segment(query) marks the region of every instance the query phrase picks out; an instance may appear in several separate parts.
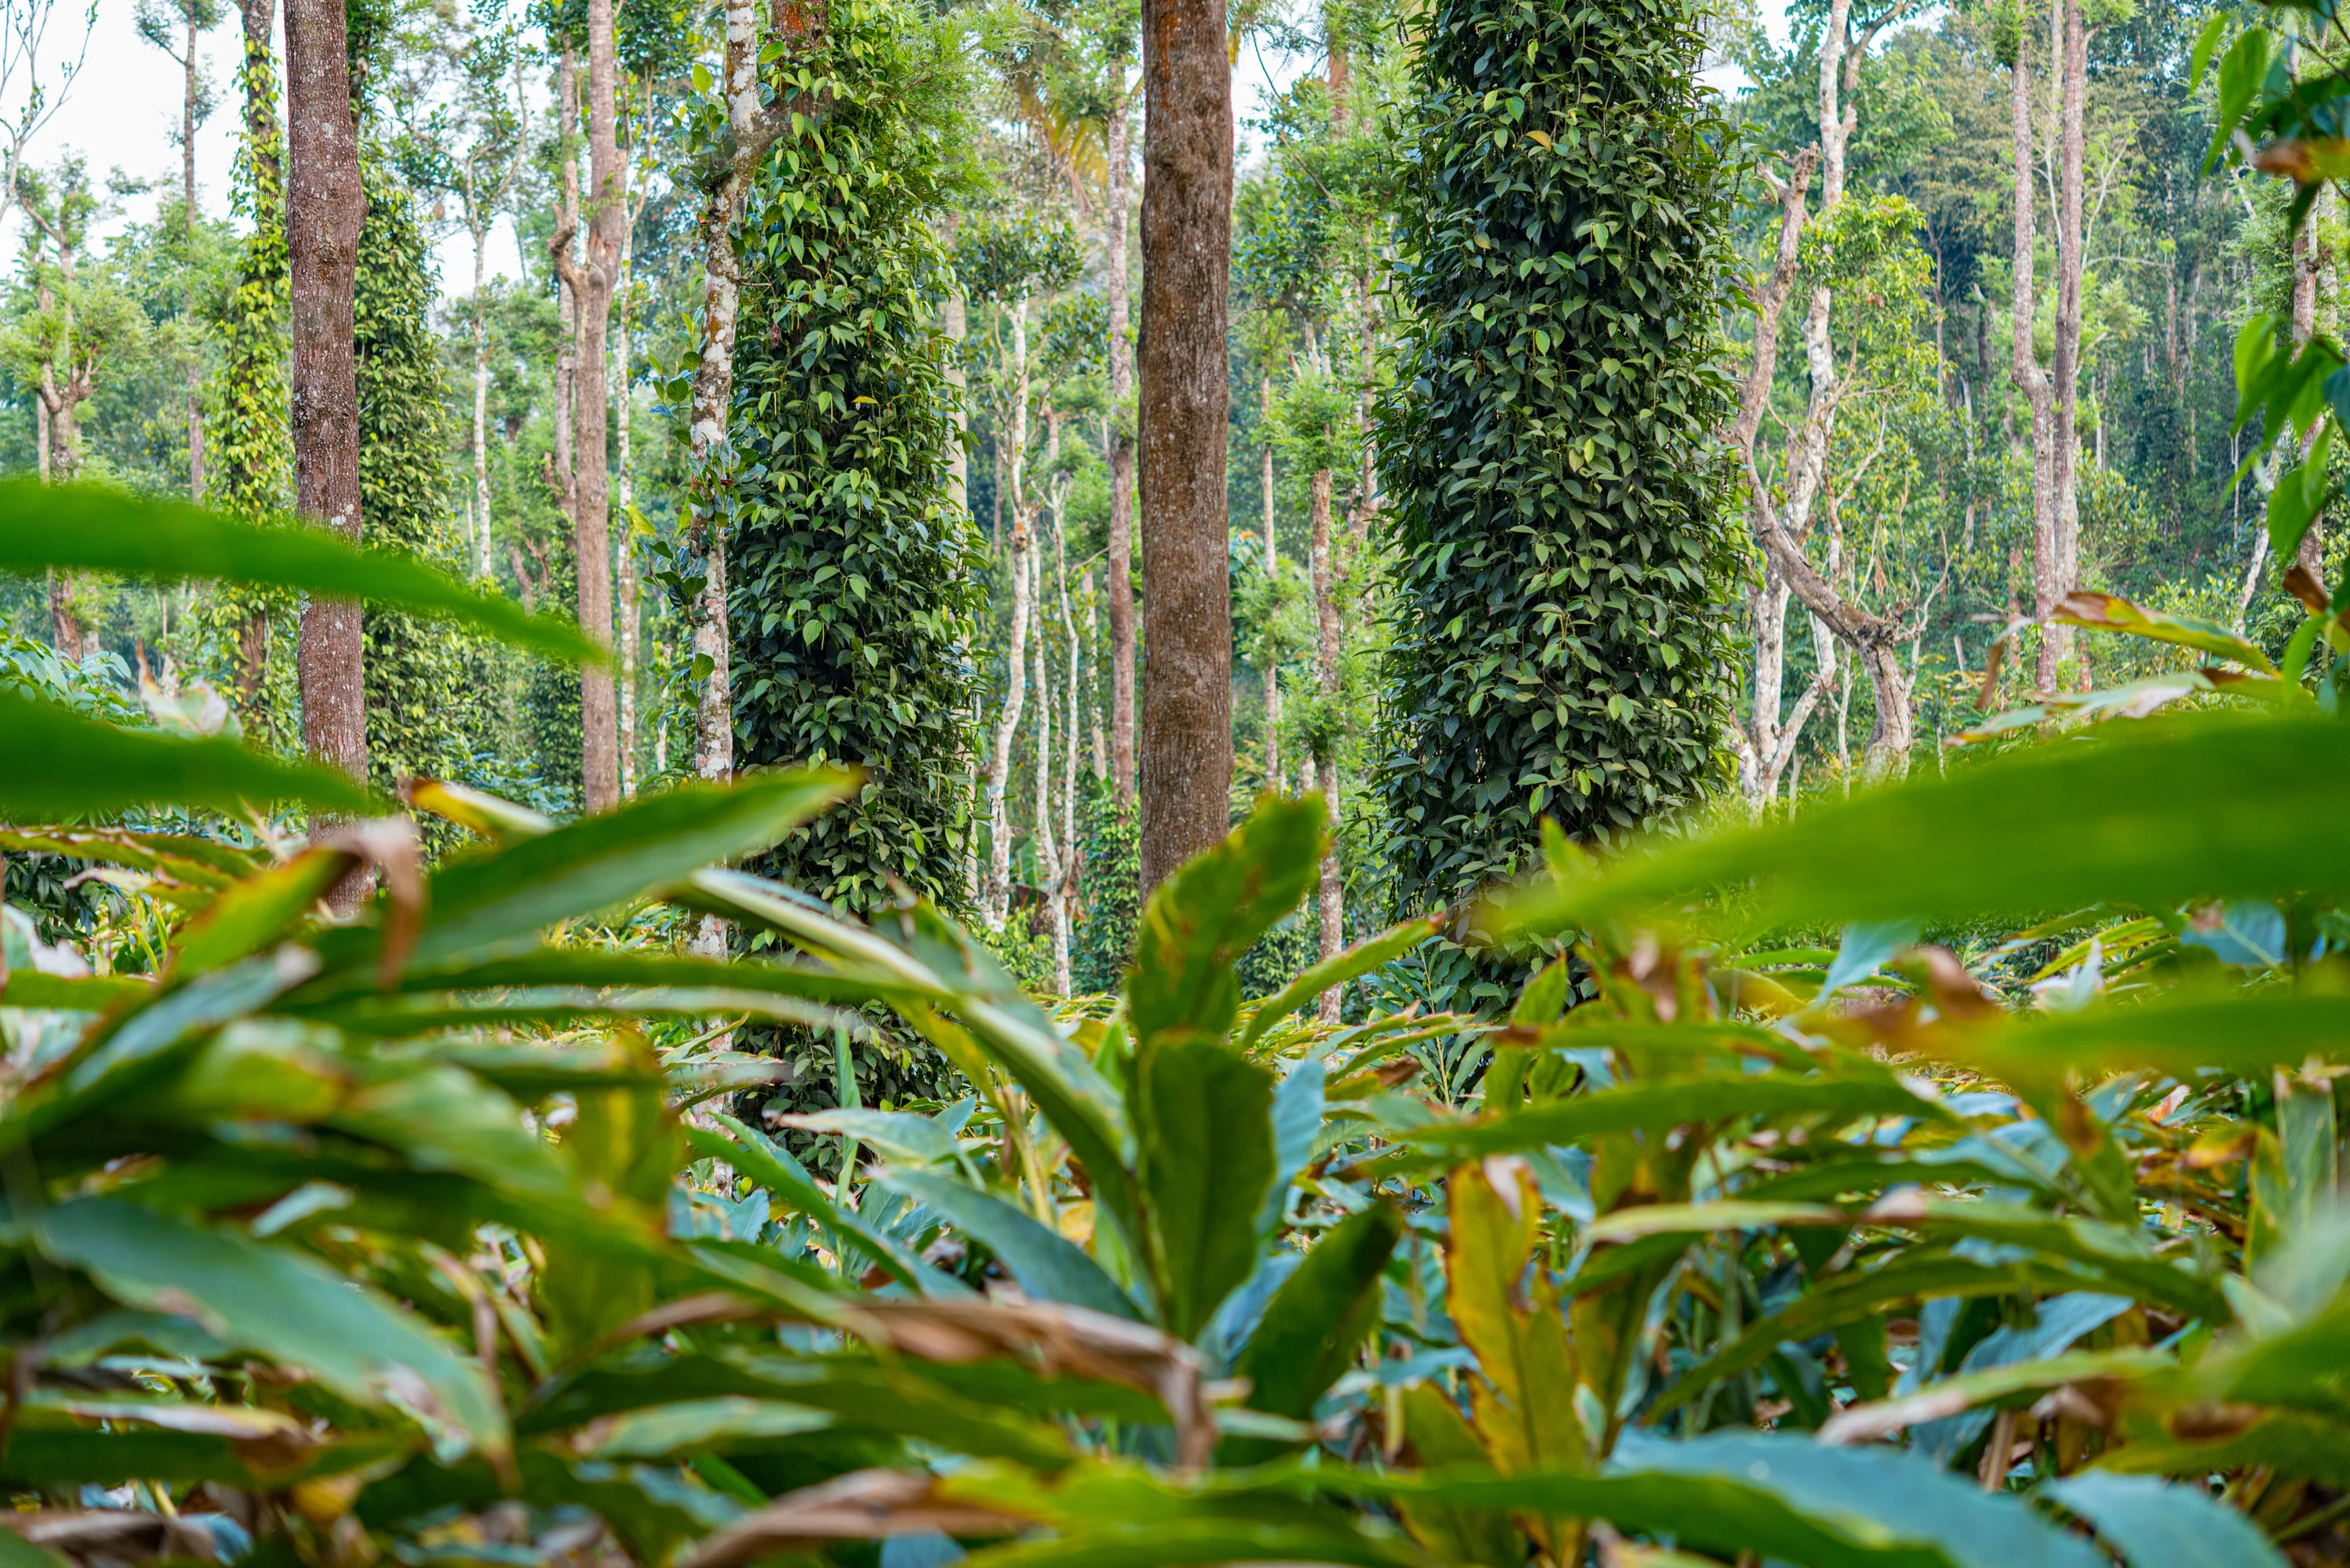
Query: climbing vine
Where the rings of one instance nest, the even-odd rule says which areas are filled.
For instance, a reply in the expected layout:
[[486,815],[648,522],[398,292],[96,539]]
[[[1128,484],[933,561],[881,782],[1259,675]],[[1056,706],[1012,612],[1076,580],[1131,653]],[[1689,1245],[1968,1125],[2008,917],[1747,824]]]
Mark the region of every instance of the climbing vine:
[[[377,155],[362,161],[368,205],[359,242],[355,302],[361,515],[369,545],[407,550],[462,576],[464,547],[451,521],[445,455],[452,448],[443,365],[430,318],[437,284],[413,195]],[[452,776],[468,762],[469,742],[486,730],[484,649],[445,625],[369,606],[364,618],[367,726],[371,771],[386,785],[407,774]]]
[[1425,107],[1404,216],[1398,288],[1410,307],[1380,444],[1394,545],[1395,639],[1384,666],[1390,750],[1375,766],[1397,901],[1421,908],[1529,864],[1544,815],[1576,838],[1610,842],[1695,800],[1721,774],[1731,671],[1730,628],[1719,607],[1742,567],[1725,462],[1709,439],[1729,405],[1717,332],[1730,289],[1729,206],[1741,174],[1730,131],[1694,78],[1704,43],[1692,8],[1679,0],[1634,0],[1611,7],[1526,6],[1490,0],[1442,0],[1429,16],[1418,71]]
[[820,818],[773,856],[772,874],[855,909],[886,902],[895,885],[957,909],[972,814],[973,649],[985,568],[978,533],[946,493],[954,430],[946,341],[936,317],[947,263],[930,222],[969,178],[957,57],[934,28],[895,3],[837,5],[808,73],[832,84],[831,108],[779,141],[754,190],[743,229],[744,298],[730,432],[742,463],[730,583],[739,761],[749,764],[824,758],[865,765],[871,777],[855,804]]

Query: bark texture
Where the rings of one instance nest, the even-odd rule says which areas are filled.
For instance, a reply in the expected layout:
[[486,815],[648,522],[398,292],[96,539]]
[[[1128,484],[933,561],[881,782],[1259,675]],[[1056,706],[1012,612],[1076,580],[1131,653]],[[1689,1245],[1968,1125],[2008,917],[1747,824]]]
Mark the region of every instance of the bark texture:
[[[1309,492],[1310,568],[1317,631],[1316,665],[1318,689],[1326,706],[1335,704],[1339,689],[1341,637],[1333,554],[1332,516],[1333,472],[1326,466],[1312,472]],[[1333,741],[1326,732],[1314,751],[1315,772],[1324,795],[1327,832],[1318,877],[1318,958],[1326,961],[1343,949],[1343,886],[1335,846],[1340,809],[1339,780]],[[1319,1018],[1329,1024],[1338,1022],[1343,1002],[1343,987],[1332,987],[1319,999]]]
[[1107,576],[1112,671],[1111,778],[1115,798],[1124,804],[1134,800],[1136,760],[1136,634],[1133,582],[1133,506],[1137,453],[1130,422],[1135,374],[1133,348],[1127,332],[1128,311],[1128,178],[1130,154],[1126,106],[1123,98],[1109,115],[1106,130],[1107,198],[1104,207],[1108,246],[1105,289],[1110,322],[1109,355],[1112,435],[1110,446],[1111,503],[1107,542]]
[[[1816,682],[1803,693],[1793,711],[1783,716],[1786,614],[1791,587],[1766,544],[1763,576],[1748,601],[1753,633],[1752,708],[1747,723],[1731,737],[1739,760],[1740,786],[1752,810],[1773,798],[1822,691]],[[1782,213],[1772,270],[1747,286],[1756,318],[1754,355],[1742,385],[1740,407],[1731,431],[1731,446],[1739,454],[1756,494],[1762,492],[1753,450],[1775,374],[1780,324],[1798,275],[1800,235],[1807,217],[1807,188],[1819,157],[1815,150],[1805,150],[1794,159],[1783,182],[1765,170],[1761,174]],[[1755,506],[1757,541],[1765,539],[1763,508]]]
[[[1007,798],[1013,748],[1025,702],[1027,643],[1035,603],[1034,500],[1024,481],[1030,384],[1026,327],[1029,301],[1020,298],[1009,311],[1012,341],[1011,360],[1014,382],[1006,449],[1012,520],[1008,555],[1012,602],[1008,634],[1006,697],[993,732],[985,794],[990,822],[990,858],[981,905],[983,918],[991,928],[1001,928],[1009,913],[1011,838]],[[1049,791],[1040,791],[1037,807],[1040,843],[1049,832]],[[1049,680],[1044,680],[1043,728],[1049,730],[1051,706]],[[1039,752],[1040,779],[1045,766]]]
[[[571,281],[578,315],[577,505],[574,514],[579,625],[588,639],[608,648],[612,639],[608,445],[606,416],[609,400],[608,353],[611,301],[627,222],[626,171],[617,138],[618,67],[614,33],[614,0],[588,0],[588,111],[589,180],[582,259]],[[613,674],[608,666],[582,665],[583,800],[589,812],[610,809],[619,799],[618,723]]]
[[[1273,395],[1269,374],[1261,385],[1261,408],[1265,434],[1262,457],[1261,488],[1263,507],[1262,532],[1264,567],[1269,584],[1277,579],[1279,560],[1276,540],[1274,443],[1273,438]],[[1265,787],[1277,791],[1282,787],[1279,726],[1282,714],[1282,698],[1277,658],[1269,639],[1263,670]]]
[[1227,832],[1232,770],[1226,444],[1232,121],[1223,0],[1145,0],[1145,128],[1140,351],[1139,358],[1139,488],[1146,556],[1140,732],[1140,880],[1146,892],[1192,855],[1219,842]]
[[[197,12],[192,6],[186,13],[182,129],[184,223],[183,237],[191,263],[193,259],[197,223],[195,136],[200,118],[201,83],[199,67]],[[202,369],[192,358],[186,369],[187,401],[186,411],[191,498],[201,504],[205,492],[205,449],[201,401]],[[184,307],[188,320],[193,322],[196,313],[196,289],[192,273]]]
[[[2054,608],[2078,587],[2078,379],[2082,332],[2086,27],[2080,0],[2061,0],[2062,41],[2059,144],[2058,274],[2054,348],[2050,378],[2053,400]],[[2043,681],[2044,690],[2054,690],[2060,680],[2070,640],[2070,628],[2044,621],[2041,643],[2057,678]]]
[[2061,633],[2048,622],[2061,598],[2057,516],[2055,402],[2051,377],[2039,367],[2033,339],[2036,302],[2034,267],[2036,202],[2028,28],[2019,39],[2012,78],[2012,131],[2013,151],[2012,372],[2029,407],[2032,459],[2034,618],[2042,624],[2034,677],[2039,691],[2053,691],[2057,683]]
[[[362,535],[359,479],[354,304],[356,254],[364,210],[347,62],[345,15],[341,0],[286,0],[288,123],[287,233],[291,288],[291,428],[295,452],[296,512],[356,544]],[[367,774],[361,615],[356,601],[312,597],[303,606],[299,626],[298,674],[305,745],[315,757],[363,779]]]

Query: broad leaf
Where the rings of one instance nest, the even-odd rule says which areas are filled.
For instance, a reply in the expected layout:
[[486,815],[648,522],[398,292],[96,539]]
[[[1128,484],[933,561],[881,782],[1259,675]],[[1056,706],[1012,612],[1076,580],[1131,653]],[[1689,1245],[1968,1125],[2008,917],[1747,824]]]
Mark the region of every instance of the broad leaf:
[[1256,1258],[1259,1212],[1275,1173],[1271,1073],[1216,1043],[1194,1039],[1164,1043],[1147,1049],[1136,1063],[1131,1110],[1140,1150],[1139,1175],[1150,1219],[1163,1325],[1181,1340],[1196,1337],[1225,1296],[1253,1272]]
[[2350,728],[2325,719],[2206,714],[2147,721],[2058,744],[2026,749],[1981,766],[1814,804],[1794,819],[1638,853],[1581,881],[1536,889],[1507,902],[1507,923],[1535,931],[1577,928],[1709,888],[1751,885],[1742,919],[1757,929],[1874,920],[2024,917],[2116,901],[2150,909],[2200,897],[2255,897],[2350,889],[2350,839],[2309,832],[2309,824],[2350,816]]
[[1144,912],[1127,991],[1129,1019],[1139,1042],[1186,1030],[1222,1038],[1237,1012],[1241,996],[1233,964],[1265,931],[1299,904],[1319,876],[1325,810],[1317,797],[1263,799],[1247,820],[1220,845],[1192,858],[1153,891]]
[[1002,1199],[941,1174],[893,1169],[876,1179],[881,1186],[914,1199],[995,1255],[1028,1295],[1140,1322],[1143,1314],[1092,1257],[1066,1239]]
[[1382,1199],[1331,1229],[1276,1291],[1233,1369],[1251,1382],[1248,1407],[1302,1420],[1312,1415],[1315,1402],[1353,1363],[1365,1337],[1377,1324],[1384,1271],[1405,1231],[1401,1214]]
[[364,815],[380,808],[379,799],[364,785],[328,767],[277,760],[224,738],[184,739],[120,728],[79,714],[71,709],[0,691],[0,813],[21,821],[104,815],[140,805],[175,805],[241,815],[246,806],[295,800],[317,808]]
[[2043,1485],[2035,1495],[2053,1501],[2091,1524],[2104,1541],[2118,1549],[2130,1568],[2284,1568],[2284,1558],[2258,1528],[2237,1511],[2218,1501],[2199,1483],[2185,1484],[2091,1469]]
[[610,658],[557,615],[531,616],[498,596],[468,588],[403,551],[355,547],[330,532],[297,523],[259,527],[174,501],[133,498],[95,484],[44,485],[30,478],[0,480],[0,568],[36,576],[50,568],[98,571],[145,580],[223,579],[351,598],[464,622],[515,646],[572,660],[602,663]]
[[42,1211],[33,1225],[41,1251],[56,1263],[84,1270],[110,1295],[129,1306],[192,1317],[217,1339],[313,1375],[341,1396],[369,1405],[390,1404],[492,1454],[504,1451],[510,1441],[504,1409],[477,1365],[402,1307],[341,1277],[310,1257],[254,1240],[245,1234],[109,1198],[83,1196]]

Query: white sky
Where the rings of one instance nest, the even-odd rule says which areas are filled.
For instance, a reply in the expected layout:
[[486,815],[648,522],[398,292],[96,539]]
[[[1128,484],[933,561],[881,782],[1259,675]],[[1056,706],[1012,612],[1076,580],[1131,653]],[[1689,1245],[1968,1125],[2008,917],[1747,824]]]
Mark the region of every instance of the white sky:
[[[134,0],[95,0],[95,19],[83,67],[63,102],[27,151],[29,160],[46,166],[68,151],[84,154],[97,181],[103,182],[113,171],[176,190],[182,168],[177,140],[183,85],[177,64],[138,36],[134,23]],[[197,135],[199,205],[207,215],[224,218],[229,207],[231,167],[240,115],[234,76],[242,36],[234,6],[227,5],[224,23],[200,37],[200,52],[217,107]],[[1270,83],[1285,84],[1305,65],[1244,47],[1235,73],[1236,109],[1243,119],[1261,117]],[[44,54],[44,70],[53,81],[57,57],[71,56],[82,35],[82,0],[58,0]],[[444,287],[470,280],[470,253],[461,231],[443,238],[440,251]],[[519,269],[512,227],[502,223],[490,246],[489,264],[494,275],[514,276]],[[158,197],[151,193],[127,198],[121,216],[101,232],[119,232],[124,223],[151,217]],[[1783,0],[1758,0],[1774,36],[1784,35]],[[14,257],[22,220],[12,213],[0,231],[7,258]],[[21,80],[1,85],[0,113],[13,113],[25,88]],[[1707,76],[1723,87],[1737,81],[1735,67],[1721,67]],[[0,0],[0,5],[24,5],[32,0]]]

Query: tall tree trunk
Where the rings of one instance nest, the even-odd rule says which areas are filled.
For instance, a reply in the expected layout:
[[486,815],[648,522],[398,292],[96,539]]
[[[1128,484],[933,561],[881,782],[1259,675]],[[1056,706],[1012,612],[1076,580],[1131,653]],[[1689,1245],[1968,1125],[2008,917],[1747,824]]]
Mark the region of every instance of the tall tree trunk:
[[2032,455],[2034,615],[2040,625],[2034,683],[2041,691],[2054,691],[2058,682],[2062,633],[2050,621],[2062,595],[2058,546],[2054,400],[2050,378],[2038,365],[2033,342],[2036,295],[2034,259],[2036,199],[2028,47],[2030,28],[2020,29],[2011,83],[2014,216],[2012,262],[2012,374],[2029,406]]
[[[1055,475],[1050,505],[1054,576],[1062,633],[1066,658],[1066,721],[1063,730],[1064,774],[1058,799],[1057,846],[1046,878],[1057,993],[1065,997],[1072,993],[1070,948],[1075,869],[1079,854],[1076,830],[1075,804],[1080,704],[1081,653],[1071,607],[1066,545],[1066,479]],[[1048,660],[1039,638],[1040,708],[1049,707],[1053,697]],[[1051,411],[1047,463],[1057,470],[1060,442],[1060,421],[1057,410]],[[1040,755],[1040,776],[1047,785],[1040,799],[1040,819],[1054,815],[1049,770]]]
[[[2086,31],[2080,0],[2061,0],[2063,40],[2060,88],[2058,284],[2052,365],[2054,523],[2054,607],[2078,587],[2078,388],[2082,320]],[[2060,672],[2070,639],[2069,628],[2049,621],[2041,634],[2048,659]]]
[[[1035,747],[1033,818],[1036,859],[1052,945],[1057,994],[1066,996],[1069,985],[1066,911],[1059,895],[1061,874],[1059,839],[1055,820],[1053,758],[1054,694],[1049,642],[1039,625],[1035,639],[1038,694],[1035,721]],[[1042,555],[1031,542],[1030,570],[1035,585],[1032,597],[1035,619],[1042,623],[1045,584]]]
[[1127,804],[1134,800],[1136,764],[1136,627],[1132,580],[1134,492],[1136,472],[1133,347],[1128,337],[1128,128],[1121,63],[1120,90],[1106,128],[1107,197],[1104,205],[1108,251],[1106,288],[1110,327],[1108,348],[1112,410],[1110,452],[1110,511],[1107,544],[1107,616],[1111,644],[1111,779],[1115,799]]
[[492,566],[491,493],[487,460],[487,396],[489,382],[485,287],[485,251],[488,225],[477,217],[470,223],[473,257],[473,381],[472,441],[474,496],[474,570],[478,576],[487,577]]
[[560,121],[557,140],[556,228],[547,248],[556,272],[558,315],[561,329],[556,347],[553,421],[553,462],[558,507],[577,533],[578,506],[577,475],[578,406],[577,371],[580,317],[577,282],[579,269],[575,250],[580,222],[581,197],[575,140],[580,114],[576,54],[567,47],[558,55],[556,73]]
[[[1775,378],[1780,323],[1799,275],[1800,237],[1806,220],[1807,185],[1819,154],[1809,148],[1795,156],[1783,181],[1763,169],[1762,176],[1782,212],[1772,271],[1746,286],[1755,313],[1754,354],[1742,386],[1740,406],[1731,431],[1731,443],[1740,456],[1749,492],[1750,514],[1757,540],[1766,542],[1773,517],[1753,449]],[[1770,800],[1818,697],[1815,688],[1782,721],[1786,608],[1791,591],[1773,553],[1765,547],[1763,577],[1749,602],[1754,639],[1752,721],[1734,739],[1739,755],[1740,781],[1751,811]],[[1794,462],[1803,462],[1800,441]]]
[[1232,769],[1226,448],[1232,117],[1224,0],[1145,0],[1146,65],[1141,339],[1139,369],[1139,485],[1145,539],[1143,710],[1140,716],[1140,880],[1147,891],[1191,856],[1220,842],[1228,830]]
[[[1275,470],[1271,378],[1267,374],[1261,382],[1261,410],[1265,431],[1262,457],[1262,535],[1264,567],[1269,587],[1276,581],[1279,563],[1275,524]],[[1278,792],[1282,786],[1279,727],[1282,714],[1282,697],[1274,629],[1268,626],[1263,667],[1265,787]]]
[[[1033,505],[1025,485],[1024,449],[1028,435],[1029,371],[1026,334],[1027,299],[1014,301],[1010,311],[1014,387],[1006,454],[1012,516],[1008,549],[1013,599],[1008,637],[1007,694],[994,731],[986,790],[991,836],[988,878],[983,896],[983,915],[990,928],[1000,928],[1008,915],[1011,836],[1006,799],[1014,742],[1025,703],[1026,649],[1034,600]],[[1049,712],[1049,682],[1044,705]]]
[[[239,73],[243,99],[244,148],[249,171],[255,232],[247,238],[237,281],[240,290],[265,286],[273,300],[289,286],[284,246],[283,139],[276,109],[276,72],[272,56],[276,0],[239,0],[244,40]],[[271,644],[270,618],[265,601],[247,596],[244,615],[236,633],[238,706],[249,732],[265,731],[268,714],[261,701],[266,684]],[[233,336],[224,373],[234,389],[251,385],[257,371],[272,386],[280,363],[272,342],[248,331]],[[249,507],[255,498],[277,486],[275,459],[260,461],[250,451],[228,456],[222,476],[229,504]]]
[[[1085,607],[1085,643],[1092,651],[1096,682],[1099,680],[1100,660],[1099,630],[1097,617],[1097,600],[1092,569],[1089,564],[1080,572],[1081,598]],[[1092,769],[1097,785],[1107,784],[1109,774],[1108,750],[1098,691],[1091,711],[1090,740]]]
[[[1333,471],[1326,467],[1312,472],[1309,492],[1310,566],[1317,634],[1317,682],[1324,711],[1314,757],[1315,774],[1324,794],[1329,836],[1322,857],[1318,892],[1319,958],[1327,961],[1343,949],[1343,890],[1336,846],[1340,799],[1334,739],[1328,731],[1339,691],[1341,636],[1333,556],[1332,520]],[[1343,998],[1342,988],[1335,987],[1322,994],[1319,1015],[1325,1023],[1337,1023]]]
[[[2316,204],[2293,239],[2291,254],[2293,284],[2291,301],[2291,338],[2296,352],[2309,342],[2316,331],[2317,280],[2322,262],[2314,240],[2324,209]],[[2302,537],[2294,561],[2315,579],[2323,581],[2322,508]],[[2309,438],[2303,442],[2300,454],[2305,459],[2314,441],[2314,426]]]
[[1082,857],[1076,825],[1076,794],[1084,658],[1072,609],[1066,547],[1066,519],[1063,504],[1056,499],[1054,515],[1055,566],[1062,628],[1067,656],[1067,675],[1060,830],[1062,856],[1054,888],[1057,983],[1063,995],[1070,994],[1072,984],[1067,958],[1076,895],[1076,867]]
[[[588,0],[588,109],[590,182],[584,255],[574,289],[579,313],[577,507],[575,515],[579,625],[589,640],[608,649],[612,640],[608,411],[609,398],[607,358],[612,292],[626,224],[626,168],[617,140],[618,68],[614,31],[614,0]],[[607,665],[581,665],[584,804],[590,813],[617,805],[620,794],[616,703],[612,672]]]
[[47,590],[53,647],[59,655],[71,663],[78,664],[86,653],[82,627],[70,599],[72,583],[68,575],[52,572],[48,576]]
[[[195,138],[199,103],[199,72],[197,13],[192,7],[186,16],[182,144],[183,151],[184,238],[189,280],[183,308],[184,317],[192,324],[196,307],[194,271],[197,226]],[[192,352],[187,369],[187,422],[191,498],[201,504],[205,492],[204,464],[205,456],[201,400],[202,369]]]
[[618,539],[615,549],[617,662],[618,670],[616,711],[619,790],[623,799],[633,797],[637,785],[638,719],[636,691],[639,653],[639,591],[634,545],[631,356],[632,302],[631,297],[632,223],[623,228],[614,294],[618,321],[615,336],[614,402]]
[[[699,214],[703,255],[702,327],[689,415],[688,560],[702,567],[702,585],[691,606],[691,649],[694,663],[708,670],[696,701],[693,758],[697,777],[721,781],[733,775],[731,659],[722,493],[732,480],[733,453],[727,437],[740,306],[741,268],[735,236],[751,181],[785,120],[781,112],[764,112],[760,99],[760,24],[756,0],[725,0],[724,94],[730,135],[730,157]],[[779,39],[787,48],[803,44],[823,23],[797,7],[786,6],[776,16]],[[694,940],[697,951],[723,950],[723,923],[705,919]]]
[[[286,0],[288,135],[287,219],[292,303],[291,414],[297,513],[357,544],[361,536],[354,346],[354,274],[364,207],[347,61],[343,0]],[[300,615],[298,671],[305,746],[316,757],[360,779],[367,775],[361,616],[356,601],[313,597]]]

